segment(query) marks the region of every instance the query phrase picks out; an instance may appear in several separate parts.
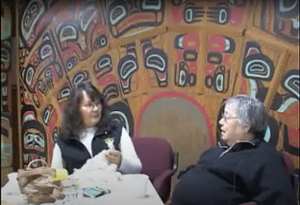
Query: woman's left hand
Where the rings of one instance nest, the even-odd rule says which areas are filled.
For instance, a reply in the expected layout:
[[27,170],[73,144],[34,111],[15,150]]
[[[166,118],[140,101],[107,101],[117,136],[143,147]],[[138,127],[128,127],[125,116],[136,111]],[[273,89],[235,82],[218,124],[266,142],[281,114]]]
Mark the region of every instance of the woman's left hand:
[[107,160],[111,163],[113,163],[117,165],[118,166],[120,166],[122,160],[122,156],[120,152],[121,151],[113,150],[107,150],[106,154],[105,156]]

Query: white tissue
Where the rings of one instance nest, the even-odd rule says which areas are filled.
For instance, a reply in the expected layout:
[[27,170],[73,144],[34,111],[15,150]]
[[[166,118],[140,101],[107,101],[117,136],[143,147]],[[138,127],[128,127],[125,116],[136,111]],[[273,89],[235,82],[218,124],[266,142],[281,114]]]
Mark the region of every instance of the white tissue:
[[87,161],[82,167],[81,169],[75,169],[73,174],[68,178],[76,184],[73,184],[81,188],[89,187],[93,187],[97,186],[103,188],[109,189],[113,189],[115,183],[119,181],[121,176],[121,173],[117,171],[117,165],[108,162],[105,157],[106,150],[100,153]]

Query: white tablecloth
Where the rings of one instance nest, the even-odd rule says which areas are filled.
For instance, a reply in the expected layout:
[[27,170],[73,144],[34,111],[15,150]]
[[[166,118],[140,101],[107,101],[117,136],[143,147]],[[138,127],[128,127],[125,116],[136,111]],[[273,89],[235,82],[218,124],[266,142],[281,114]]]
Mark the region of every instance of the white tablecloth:
[[[93,205],[97,204],[106,205],[122,205],[126,204],[135,205],[164,205],[153,186],[151,182],[148,179],[146,197],[142,198],[137,198],[132,195],[131,191],[133,188],[130,182],[135,175],[123,175],[122,180],[116,184],[116,188],[110,194],[93,199],[87,198],[82,196],[82,194],[70,193],[62,200],[57,200],[53,205],[61,205],[65,204],[78,205]],[[18,195],[15,194],[11,195],[5,194],[9,192],[7,189],[11,189],[14,187],[7,185],[1,189],[1,201],[5,201],[13,205],[29,205],[25,201],[23,195],[18,194]],[[42,204],[45,205],[51,205],[49,204]]]

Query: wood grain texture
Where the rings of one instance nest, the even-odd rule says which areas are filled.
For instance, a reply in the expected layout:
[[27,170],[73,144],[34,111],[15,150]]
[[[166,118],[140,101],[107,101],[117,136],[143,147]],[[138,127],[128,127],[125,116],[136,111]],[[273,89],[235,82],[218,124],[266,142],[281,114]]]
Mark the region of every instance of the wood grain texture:
[[[10,170],[13,165],[13,139],[12,116],[12,73],[13,75],[12,68],[13,55],[12,50],[12,28],[13,26],[12,19],[11,2],[3,1],[5,2],[1,2],[1,169]],[[2,177],[2,170],[1,172],[1,179]],[[3,172],[7,173],[6,171]]]

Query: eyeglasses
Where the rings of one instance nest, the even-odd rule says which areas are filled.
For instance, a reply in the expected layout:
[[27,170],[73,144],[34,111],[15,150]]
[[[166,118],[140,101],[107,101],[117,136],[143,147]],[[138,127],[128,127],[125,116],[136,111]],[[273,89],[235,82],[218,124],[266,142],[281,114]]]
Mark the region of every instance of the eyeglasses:
[[237,119],[237,117],[228,117],[223,114],[222,113],[222,117],[225,121],[226,122],[231,119]]
[[100,102],[98,103],[92,103],[84,104],[83,106],[89,109],[94,109],[96,106],[97,108],[101,107],[101,103]]

